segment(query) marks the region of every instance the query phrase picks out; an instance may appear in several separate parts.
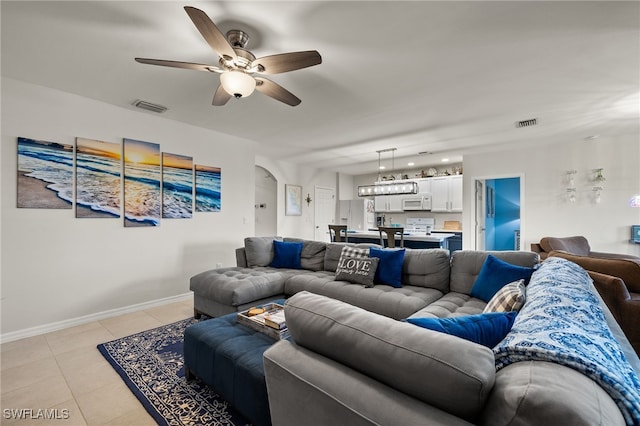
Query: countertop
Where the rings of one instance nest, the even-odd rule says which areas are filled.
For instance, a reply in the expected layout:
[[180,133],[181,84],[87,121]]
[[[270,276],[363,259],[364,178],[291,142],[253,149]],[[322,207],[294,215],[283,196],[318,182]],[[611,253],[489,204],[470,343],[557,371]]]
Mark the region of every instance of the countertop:
[[[404,232],[404,240],[413,241],[441,242],[447,239],[447,238],[457,236],[453,233],[440,233],[428,235],[424,233],[418,233]],[[371,238],[379,240],[380,236],[378,231],[368,231],[352,230],[348,230],[348,237],[365,238]]]

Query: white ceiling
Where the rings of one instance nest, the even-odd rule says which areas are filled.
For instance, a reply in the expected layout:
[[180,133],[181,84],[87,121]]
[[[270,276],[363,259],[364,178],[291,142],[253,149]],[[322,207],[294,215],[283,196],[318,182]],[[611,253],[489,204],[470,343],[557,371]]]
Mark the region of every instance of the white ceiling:
[[[258,154],[310,166],[356,174],[377,172],[378,150],[395,147],[395,166],[400,169],[410,160],[420,167],[437,164],[443,156],[459,162],[465,154],[525,145],[541,148],[546,144],[577,140],[593,135],[608,137],[637,131],[640,118],[640,2],[557,2],[303,1],[193,1],[189,2],[131,1],[1,1],[2,75],[133,109],[132,102],[141,99],[169,107],[162,116],[256,141]],[[316,49],[323,57],[322,65],[269,77],[303,99],[301,106],[291,107],[257,93],[240,100],[232,99],[224,108],[210,105],[219,79],[217,74],[139,64],[132,59],[137,56],[217,65],[217,55],[211,50],[182,8],[187,4],[204,10],[223,32],[239,27],[253,35],[247,47],[258,57],[278,53]],[[539,126],[517,129],[515,121],[538,117]]]

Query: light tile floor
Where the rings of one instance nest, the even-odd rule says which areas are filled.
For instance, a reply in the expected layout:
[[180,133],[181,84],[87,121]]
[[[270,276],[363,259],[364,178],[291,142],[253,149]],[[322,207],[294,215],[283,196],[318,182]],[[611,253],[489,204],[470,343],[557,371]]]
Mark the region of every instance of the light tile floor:
[[[122,425],[143,426],[156,424],[119,376],[96,348],[98,344],[193,316],[193,301],[189,300],[131,313],[0,345],[1,353],[0,358],[1,376],[0,425],[48,425],[73,426],[96,425]],[[66,419],[36,419],[39,409]],[[23,411],[23,419],[16,419],[13,409],[33,409],[31,413]]]

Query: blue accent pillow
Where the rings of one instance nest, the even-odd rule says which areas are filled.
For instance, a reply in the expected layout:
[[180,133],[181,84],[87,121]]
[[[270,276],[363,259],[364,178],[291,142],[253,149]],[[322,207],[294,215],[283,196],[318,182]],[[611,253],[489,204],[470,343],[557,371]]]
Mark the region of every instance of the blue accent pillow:
[[510,312],[496,312],[465,316],[441,318],[408,318],[406,321],[424,328],[453,335],[485,346],[491,348],[495,347],[510,331],[518,312],[512,311]]
[[303,246],[303,242],[285,242],[274,240],[273,243],[274,253],[274,257],[270,265],[271,267],[282,268],[301,269],[301,253]]
[[504,261],[490,254],[489,254],[485,261],[477,278],[470,292],[471,296],[482,300],[488,303],[497,292],[505,285],[523,278],[526,285],[530,279],[534,269],[525,267],[517,266]]
[[389,285],[396,288],[402,288],[402,271],[405,249],[379,249],[374,247],[370,247],[369,256],[379,258],[379,261],[374,280],[378,283]]

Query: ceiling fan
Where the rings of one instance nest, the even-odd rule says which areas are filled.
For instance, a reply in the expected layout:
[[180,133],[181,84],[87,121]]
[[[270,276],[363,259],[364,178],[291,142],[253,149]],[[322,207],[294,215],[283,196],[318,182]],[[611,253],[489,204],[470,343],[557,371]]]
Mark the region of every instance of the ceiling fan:
[[259,75],[277,74],[304,68],[320,64],[323,60],[316,50],[286,53],[266,56],[257,58],[245,47],[249,39],[249,35],[241,30],[230,30],[225,37],[204,11],[186,5],[184,8],[198,30],[210,46],[219,56],[218,66],[176,61],[142,58],[134,58],[139,63],[220,73],[220,84],[215,93],[212,104],[216,106],[224,106],[231,97],[239,98],[248,96],[255,90],[291,106],[299,105],[301,100],[290,92],[278,84]]

